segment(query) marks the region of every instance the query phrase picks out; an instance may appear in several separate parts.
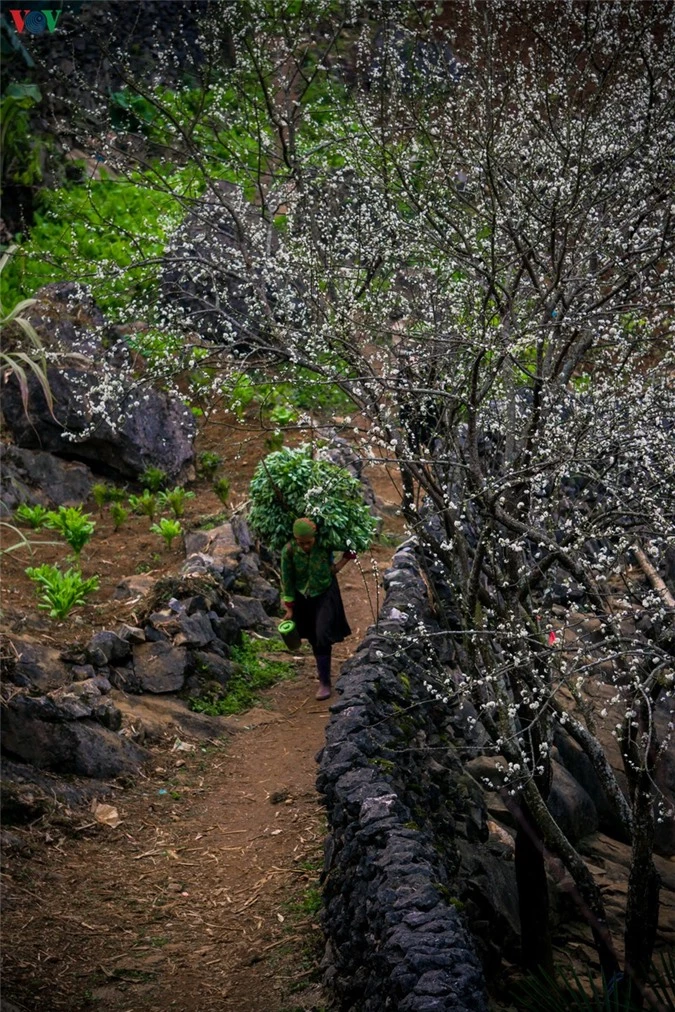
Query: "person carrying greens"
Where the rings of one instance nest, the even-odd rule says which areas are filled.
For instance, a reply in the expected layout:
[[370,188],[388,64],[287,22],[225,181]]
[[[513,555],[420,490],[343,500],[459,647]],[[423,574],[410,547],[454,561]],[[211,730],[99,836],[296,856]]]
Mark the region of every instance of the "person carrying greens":
[[315,523],[306,517],[295,519],[292,527],[293,539],[284,546],[281,553],[282,600],[286,617],[294,621],[299,638],[309,640],[315,657],[319,681],[316,699],[323,700],[331,696],[331,653],[333,644],[343,641],[351,632],[345,613],[336,574],[351,560],[357,557],[354,552],[345,551],[336,563],[333,550],[322,542]]

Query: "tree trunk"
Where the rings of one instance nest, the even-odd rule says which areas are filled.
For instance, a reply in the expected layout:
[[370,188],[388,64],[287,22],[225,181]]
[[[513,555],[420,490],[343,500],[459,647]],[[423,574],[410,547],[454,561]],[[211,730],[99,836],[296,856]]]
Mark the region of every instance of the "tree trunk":
[[633,837],[632,858],[629,876],[626,912],[625,944],[626,988],[631,987],[632,1003],[636,1009],[642,1008],[644,1000],[644,988],[650,969],[658,922],[659,908],[660,879],[652,860],[654,829],[651,792],[648,783],[637,788],[633,800]]
[[515,866],[521,926],[521,941],[523,965],[528,970],[540,969],[553,976],[553,954],[549,922],[549,899],[542,841],[525,803],[514,809],[518,823],[515,844]]
[[542,797],[533,781],[529,781],[523,788],[523,795],[530,807],[547,849],[559,856],[572,876],[577,887],[581,913],[590,925],[604,978],[609,981],[618,977],[620,967],[609,930],[602,894],[587,866],[557,825],[547,809]]

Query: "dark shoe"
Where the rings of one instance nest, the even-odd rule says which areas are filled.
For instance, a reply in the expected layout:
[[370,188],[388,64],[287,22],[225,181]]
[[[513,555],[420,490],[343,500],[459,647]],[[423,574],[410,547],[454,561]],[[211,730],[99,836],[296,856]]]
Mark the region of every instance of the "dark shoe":
[[321,684],[320,685],[315,695],[315,700],[324,700],[328,699],[331,695],[331,685]]

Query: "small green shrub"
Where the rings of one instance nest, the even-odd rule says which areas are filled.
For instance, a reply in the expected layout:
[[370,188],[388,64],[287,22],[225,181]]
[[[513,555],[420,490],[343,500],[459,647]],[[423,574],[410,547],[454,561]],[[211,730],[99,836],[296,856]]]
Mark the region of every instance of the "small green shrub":
[[195,493],[187,490],[177,485],[173,490],[165,492],[158,492],[158,501],[163,508],[169,508],[176,518],[184,516],[185,504],[186,501],[195,497]]
[[224,506],[227,505],[229,498],[231,488],[231,484],[228,478],[223,477],[213,482],[213,490]]
[[222,457],[218,454],[212,451],[203,451],[198,455],[197,462],[197,468],[200,475],[209,480],[213,479],[222,463]]
[[269,413],[269,419],[272,424],[279,427],[289,425],[297,421],[297,412],[289,405],[281,403],[275,406]]
[[92,486],[91,492],[91,496],[93,499],[100,512],[102,512],[104,505],[109,501],[108,496],[108,486],[103,483],[97,483]]
[[149,465],[140,477],[141,483],[152,492],[158,492],[165,487],[168,479],[168,475],[163,469]]
[[64,538],[71,548],[76,557],[79,557],[81,550],[93,535],[96,525],[91,519],[91,514],[82,514],[82,506],[76,507],[70,507],[60,506],[58,511],[49,511],[45,520],[45,526],[59,532]]
[[118,502],[111,503],[110,514],[113,521],[115,531],[119,530],[122,525],[126,522],[129,516],[129,512]]
[[322,908],[323,902],[322,892],[320,888],[310,886],[306,890],[302,898],[300,906],[303,913],[309,916],[316,916]]
[[129,495],[129,503],[133,511],[139,514],[148,516],[152,523],[157,509],[157,496],[147,489],[145,489],[142,495],[138,496],[134,495]]
[[91,490],[91,495],[100,512],[102,512],[103,506],[108,503],[121,502],[126,496],[126,490],[104,483],[96,483]]
[[44,526],[49,513],[46,507],[39,505],[30,506],[26,504],[21,504],[15,511],[15,518],[20,521],[26,523],[33,529],[38,529]]
[[85,604],[87,596],[99,588],[99,577],[96,575],[84,580],[80,571],[72,568],[63,573],[55,566],[44,564],[38,567],[30,567],[25,570],[28,577],[37,584],[37,593],[42,599],[38,606],[41,610],[48,610],[51,618],[65,619],[74,606]]
[[168,549],[170,550],[172,545],[173,541],[183,533],[183,529],[179,521],[175,519],[161,518],[157,524],[153,524],[150,529],[152,532],[163,538]]
[[12,82],[8,84],[0,103],[0,150],[2,154],[2,172],[3,186],[7,181],[27,187],[36,186],[42,179],[42,157],[44,153],[45,137],[34,132],[30,114],[34,105],[40,103],[43,98],[37,84]]

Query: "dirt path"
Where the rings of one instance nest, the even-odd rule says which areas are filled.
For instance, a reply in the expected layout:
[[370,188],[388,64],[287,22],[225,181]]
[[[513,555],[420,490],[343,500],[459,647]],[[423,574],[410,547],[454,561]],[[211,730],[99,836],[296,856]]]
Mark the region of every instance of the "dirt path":
[[[3,879],[5,958],[3,999],[24,1012],[104,1010],[111,1012],[288,1012],[323,1009],[327,1001],[318,980],[323,941],[318,923],[318,881],[325,829],[315,785],[317,751],[322,748],[328,705],[316,702],[312,656],[300,661],[296,678],[267,691],[264,706],[235,719],[238,727],[225,741],[197,744],[194,751],[172,751],[175,735],[156,751],[147,777],[113,797],[122,822],[115,828],[91,824],[90,816],[79,817],[79,831],[61,833],[56,824],[34,826],[28,839],[34,853],[29,859],[13,858]],[[334,675],[373,621],[371,607],[360,575],[354,566],[339,578],[353,635],[336,649]],[[373,551],[380,569],[385,569],[393,550],[379,547]],[[376,596],[373,575],[367,573],[373,608]]]

